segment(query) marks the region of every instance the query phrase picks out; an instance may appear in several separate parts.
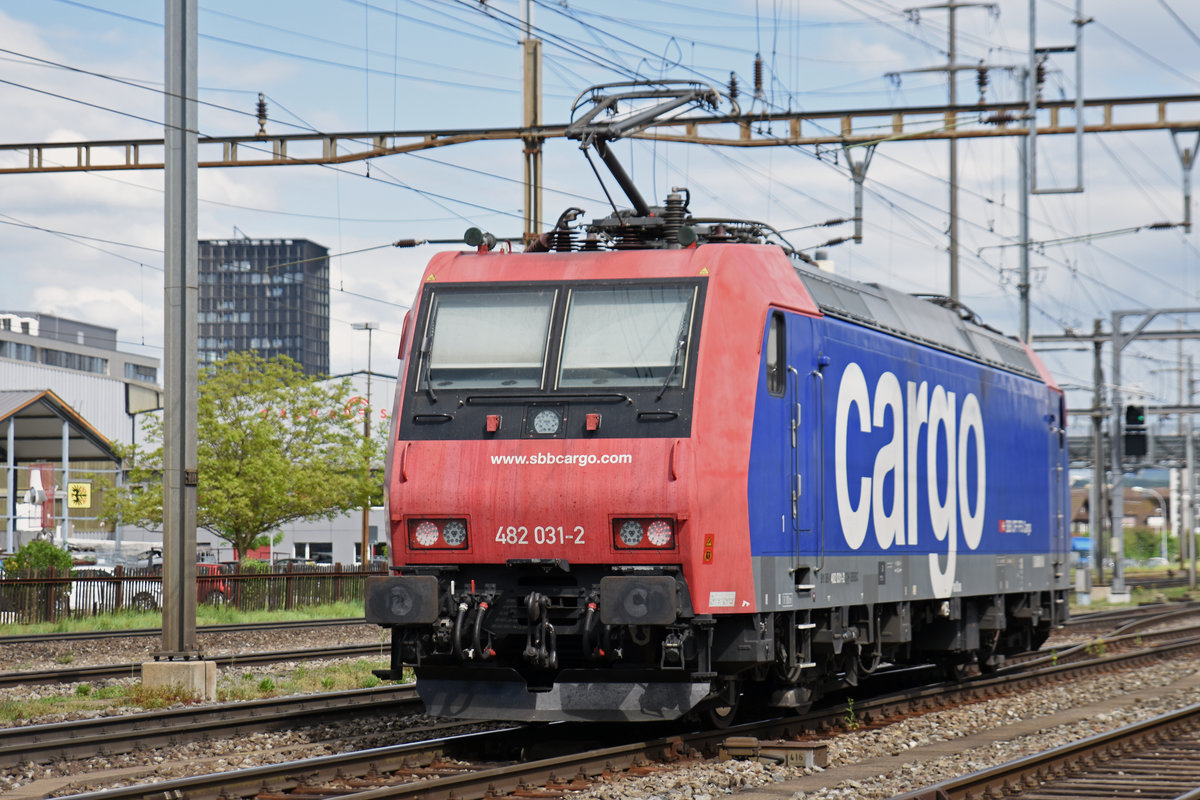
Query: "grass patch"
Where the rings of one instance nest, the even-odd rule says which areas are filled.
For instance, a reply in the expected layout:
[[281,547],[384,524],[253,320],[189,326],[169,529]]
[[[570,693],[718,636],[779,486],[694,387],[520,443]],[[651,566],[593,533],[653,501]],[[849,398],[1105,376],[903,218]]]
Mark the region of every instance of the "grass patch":
[[198,606],[197,619],[199,625],[297,621],[317,619],[350,618],[362,618],[364,614],[364,603],[358,600],[303,607],[290,610],[252,611],[242,611],[230,606]]
[[1182,586],[1163,588],[1152,587],[1147,589],[1137,585],[1137,577],[1126,574],[1126,585],[1129,589],[1131,598],[1129,603],[1114,603],[1106,598],[1093,598],[1089,605],[1080,605],[1075,602],[1075,591],[1070,591],[1070,608],[1072,614],[1083,614],[1096,611],[1129,607],[1158,601],[1164,598],[1168,601],[1175,601],[1193,599],[1186,586]]
[[[148,688],[139,683],[128,686],[114,685],[97,688],[90,684],[78,684],[70,691],[29,701],[0,700],[0,726],[51,715],[110,709],[132,712],[153,710],[198,702],[199,697],[173,688]],[[252,700],[294,694],[314,693],[374,687],[384,683],[370,671],[388,667],[386,660],[360,660],[318,668],[304,667],[286,675],[266,675],[247,672],[235,673],[231,671],[218,679],[218,700],[225,702]]]
[[318,668],[302,667],[296,669],[289,675],[272,675],[264,676],[247,672],[218,682],[218,699],[224,701],[246,700],[294,694],[303,694],[340,691],[379,686],[385,683],[373,674],[371,670],[388,668],[387,660],[367,660],[363,659]]
[[140,683],[130,687],[126,696],[129,704],[147,710],[161,709],[180,704],[191,704],[200,702],[201,698],[193,692],[184,691],[178,687],[148,687]]
[[[241,611],[229,606],[210,606],[201,604],[197,606],[197,625],[281,622],[341,618],[361,618],[365,614],[362,601],[342,601],[342,602],[285,610],[263,611]],[[61,619],[52,623],[20,624],[0,624],[0,635],[7,635],[141,629],[162,627],[161,611],[154,612],[125,610],[119,612]]]
[[104,708],[113,705],[111,701],[91,695],[80,695],[74,693],[44,697],[34,700],[26,701],[0,700],[0,724],[10,725],[19,721],[33,719],[54,714],[67,714],[80,711],[87,711]]

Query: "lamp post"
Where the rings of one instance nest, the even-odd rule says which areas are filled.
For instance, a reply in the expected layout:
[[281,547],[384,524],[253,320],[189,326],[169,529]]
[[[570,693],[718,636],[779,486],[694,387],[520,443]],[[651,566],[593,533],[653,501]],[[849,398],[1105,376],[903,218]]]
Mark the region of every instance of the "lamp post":
[[[370,435],[370,423],[372,411],[371,400],[371,363],[373,331],[379,328],[379,322],[364,322],[360,323],[352,323],[352,330],[366,330],[368,334],[367,393],[367,406],[364,415],[364,445],[369,447]],[[370,502],[368,498],[364,503],[362,510],[361,543],[360,548],[360,567],[366,568],[369,563],[369,526]]]
[[1167,540],[1166,521],[1167,517],[1164,499],[1158,491],[1139,486],[1132,487],[1134,491],[1147,496],[1153,496],[1157,502],[1159,506],[1162,523],[1160,527],[1161,531],[1160,554],[1161,558],[1165,561],[1167,560]]

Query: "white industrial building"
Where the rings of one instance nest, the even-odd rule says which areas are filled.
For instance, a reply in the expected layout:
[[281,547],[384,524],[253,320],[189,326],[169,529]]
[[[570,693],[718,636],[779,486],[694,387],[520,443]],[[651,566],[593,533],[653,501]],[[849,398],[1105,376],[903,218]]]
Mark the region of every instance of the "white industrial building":
[[[95,549],[100,557],[120,559],[162,544],[161,532],[127,525],[109,532],[83,503],[86,474],[118,471],[111,448],[113,442],[136,443],[141,434],[139,415],[161,408],[158,359],[117,349],[117,330],[33,312],[0,312],[0,468],[5,476],[0,488],[3,531],[0,550],[9,552],[34,537],[51,530],[57,541]],[[281,528],[282,540],[270,548],[270,558],[298,557],[349,564],[358,561],[362,526],[362,512],[352,512],[329,521],[290,524]],[[232,548],[203,528],[197,531],[198,559],[210,562],[233,558]],[[389,407],[395,378],[373,376],[372,395],[377,407]],[[371,509],[369,522],[372,542],[386,542],[383,508]],[[366,373],[349,376],[366,394]],[[44,499],[49,502],[37,507],[26,501]]]

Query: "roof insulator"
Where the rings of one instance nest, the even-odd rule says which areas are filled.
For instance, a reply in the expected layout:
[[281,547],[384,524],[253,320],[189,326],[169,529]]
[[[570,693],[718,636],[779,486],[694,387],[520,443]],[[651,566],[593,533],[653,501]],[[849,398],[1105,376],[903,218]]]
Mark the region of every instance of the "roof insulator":
[[265,126],[267,119],[267,104],[263,93],[259,92],[258,97],[256,111],[257,118],[259,125],[258,136],[266,136]]

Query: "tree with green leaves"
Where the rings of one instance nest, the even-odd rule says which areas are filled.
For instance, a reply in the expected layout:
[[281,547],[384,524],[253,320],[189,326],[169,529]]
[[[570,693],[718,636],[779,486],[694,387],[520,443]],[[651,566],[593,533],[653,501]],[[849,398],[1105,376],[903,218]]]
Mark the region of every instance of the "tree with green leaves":
[[54,567],[62,576],[69,574],[72,567],[72,558],[68,551],[55,545],[50,541],[35,539],[21,546],[6,560],[4,565],[6,570],[14,573],[30,570],[44,571]]
[[[387,434],[364,439],[361,413],[371,412],[354,396],[350,381],[315,381],[285,355],[267,360],[255,353],[234,353],[200,371],[198,406],[198,524],[231,544],[243,559],[250,550],[271,543],[271,536],[282,524],[299,520],[328,519],[381,498],[382,482],[376,469],[382,464]],[[162,419],[151,415],[143,425],[147,441],[160,443],[153,448],[119,447],[128,471],[126,484],[101,493],[100,516],[111,524],[121,521],[151,527],[162,526]]]

